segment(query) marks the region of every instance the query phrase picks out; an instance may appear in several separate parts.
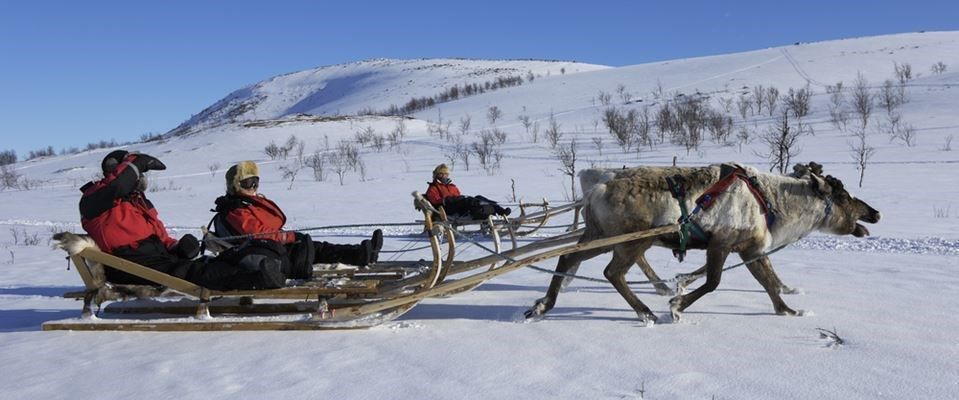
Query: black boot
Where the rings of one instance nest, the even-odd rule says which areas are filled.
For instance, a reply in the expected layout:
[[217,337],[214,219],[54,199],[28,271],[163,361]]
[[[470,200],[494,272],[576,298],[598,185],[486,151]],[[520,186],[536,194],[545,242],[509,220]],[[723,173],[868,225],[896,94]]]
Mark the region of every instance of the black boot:
[[381,229],[377,229],[372,233],[371,246],[371,251],[369,257],[369,263],[372,264],[378,262],[378,256],[383,244],[383,235]]

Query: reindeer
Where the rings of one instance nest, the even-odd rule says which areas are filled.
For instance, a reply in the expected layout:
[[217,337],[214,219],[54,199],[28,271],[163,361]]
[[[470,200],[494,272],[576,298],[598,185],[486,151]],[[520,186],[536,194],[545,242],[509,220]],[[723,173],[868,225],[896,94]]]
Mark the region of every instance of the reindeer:
[[[793,243],[814,230],[839,235],[867,236],[870,232],[858,222],[877,223],[881,217],[879,212],[847,192],[841,181],[831,176],[823,177],[820,164],[796,165],[793,175],[783,176],[761,173],[754,168],[734,166],[734,172],[745,179],[734,179],[720,193],[711,191],[730,168],[717,165],[699,168],[659,167],[638,167],[615,172],[606,182],[599,183],[584,195],[583,211],[586,227],[579,243],[676,223],[682,214],[679,202],[671,192],[676,188],[666,180],[682,181],[687,209],[694,210],[693,200],[708,192],[712,194],[709,207],[690,218],[703,232],[703,237],[690,237],[686,244],[686,248],[706,250],[706,283],[690,293],[674,297],[669,301],[673,321],[678,321],[682,312],[705,294],[715,290],[720,281],[724,262],[731,252],[737,253],[770,297],[777,315],[799,315],[779,297],[782,285],[765,253],[769,250]],[[643,321],[653,324],[658,318],[628,287],[624,275],[635,262],[648,267],[644,254],[653,245],[679,250],[682,241],[678,233],[560,256],[555,271],[565,274],[583,261],[610,251],[614,255],[603,273]],[[565,277],[557,275],[553,277],[545,297],[540,299],[525,313],[527,318],[541,316],[553,308]],[[756,186],[762,196],[754,194]],[[772,213],[774,221],[766,218]]]

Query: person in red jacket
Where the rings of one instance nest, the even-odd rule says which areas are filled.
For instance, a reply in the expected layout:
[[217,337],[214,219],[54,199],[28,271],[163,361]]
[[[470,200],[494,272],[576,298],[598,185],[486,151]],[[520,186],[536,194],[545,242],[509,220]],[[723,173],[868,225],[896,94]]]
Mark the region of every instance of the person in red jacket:
[[[217,234],[232,236],[249,235],[251,239],[276,242],[287,248],[297,278],[308,278],[311,272],[313,263],[342,263],[361,266],[365,266],[376,262],[383,242],[381,229],[376,229],[371,238],[356,245],[337,244],[321,241],[313,241],[308,235],[296,232],[283,230],[286,220],[285,214],[274,202],[258,192],[259,182],[259,169],[253,161],[243,161],[228,169],[226,176],[226,195],[215,200],[217,216],[221,223],[217,228]],[[221,229],[227,230],[221,233]]]
[[424,197],[435,207],[443,206],[446,212],[450,215],[469,216],[474,219],[485,219],[490,215],[510,215],[511,209],[502,207],[496,202],[481,196],[463,196],[456,185],[451,182],[449,168],[444,164],[440,164],[433,170],[433,181],[428,184],[428,188]]
[[[152,170],[163,170],[167,167],[159,160],[149,155],[117,150],[108,154],[101,163],[103,179],[85,184],[81,189],[83,193],[79,205],[82,226],[101,250],[167,274],[218,290],[233,289],[251,289],[267,286],[255,276],[260,272],[217,259],[196,259],[200,249],[198,240],[192,235],[188,234],[177,240],[169,236],[152,202],[146,198],[147,179],[145,173]],[[115,269],[107,267],[104,272],[107,280],[114,283],[129,284],[149,284],[153,283]],[[278,262],[275,266],[278,272]]]

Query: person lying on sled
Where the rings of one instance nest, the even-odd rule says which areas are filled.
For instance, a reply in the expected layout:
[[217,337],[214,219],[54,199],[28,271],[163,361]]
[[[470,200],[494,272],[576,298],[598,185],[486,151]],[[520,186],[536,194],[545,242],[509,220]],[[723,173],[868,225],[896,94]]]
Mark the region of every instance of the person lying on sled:
[[[102,251],[170,275],[216,290],[275,288],[282,286],[286,282],[280,271],[280,261],[263,258],[253,260],[225,257],[197,259],[200,248],[198,240],[190,233],[177,240],[169,236],[153,204],[145,195],[148,183],[146,175],[148,171],[166,170],[166,166],[158,159],[149,155],[117,150],[108,154],[101,162],[103,179],[85,184],[81,189],[83,193],[79,203],[82,226]],[[106,266],[104,275],[108,281],[120,284],[157,284]]]
[[312,241],[309,235],[297,232],[282,230],[286,220],[285,214],[275,203],[258,191],[259,183],[259,168],[253,161],[243,161],[227,169],[226,176],[226,195],[220,197],[215,200],[217,215],[214,222],[218,221],[217,234],[222,236],[221,229],[229,236],[251,235],[252,240],[272,242],[284,246],[296,272],[296,278],[307,279],[312,272],[312,263],[341,263],[362,266],[366,266],[376,262],[383,242],[381,229],[375,229],[371,239],[364,240],[359,244],[337,244],[321,241]]
[[511,209],[502,207],[496,202],[481,196],[463,196],[456,185],[450,180],[450,169],[444,164],[440,164],[433,170],[433,180],[429,185],[424,197],[435,207],[443,206],[449,216],[467,216],[478,220],[485,219],[491,215],[510,215]]

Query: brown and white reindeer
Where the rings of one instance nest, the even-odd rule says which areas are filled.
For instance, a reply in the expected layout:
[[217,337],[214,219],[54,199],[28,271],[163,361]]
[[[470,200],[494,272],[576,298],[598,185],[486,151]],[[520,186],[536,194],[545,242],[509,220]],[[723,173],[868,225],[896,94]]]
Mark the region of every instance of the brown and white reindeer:
[[[839,180],[831,176],[822,177],[820,164],[811,163],[807,166],[796,166],[794,175],[784,176],[762,173],[751,167],[713,165],[699,168],[677,167],[640,167],[616,171],[607,181],[598,183],[584,195],[583,211],[586,227],[579,243],[676,223],[682,214],[679,202],[673,195],[677,182],[681,182],[686,208],[692,213],[696,207],[695,200],[708,191],[712,195],[704,208],[689,219],[705,234],[688,238],[687,249],[706,249],[706,283],[690,293],[670,299],[673,321],[678,320],[682,312],[698,299],[718,286],[726,257],[732,252],[737,253],[755,278],[761,283],[772,301],[775,312],[781,315],[798,315],[780,297],[781,283],[765,252],[794,242],[814,231],[861,237],[868,235],[868,230],[857,222],[877,223],[881,214],[864,202],[850,195]],[[652,245],[680,249],[680,237],[678,233],[565,255],[558,260],[556,272],[567,273],[586,260],[612,250],[613,257],[603,273],[642,320],[652,324],[657,319],[650,309],[633,293],[626,283],[625,274],[635,262],[650,268],[643,255]],[[525,312],[528,318],[543,315],[555,305],[564,277],[558,275],[553,277],[546,295]],[[742,179],[723,179],[730,170]],[[715,189],[722,179],[729,185]],[[766,219],[771,212],[775,219]]]

